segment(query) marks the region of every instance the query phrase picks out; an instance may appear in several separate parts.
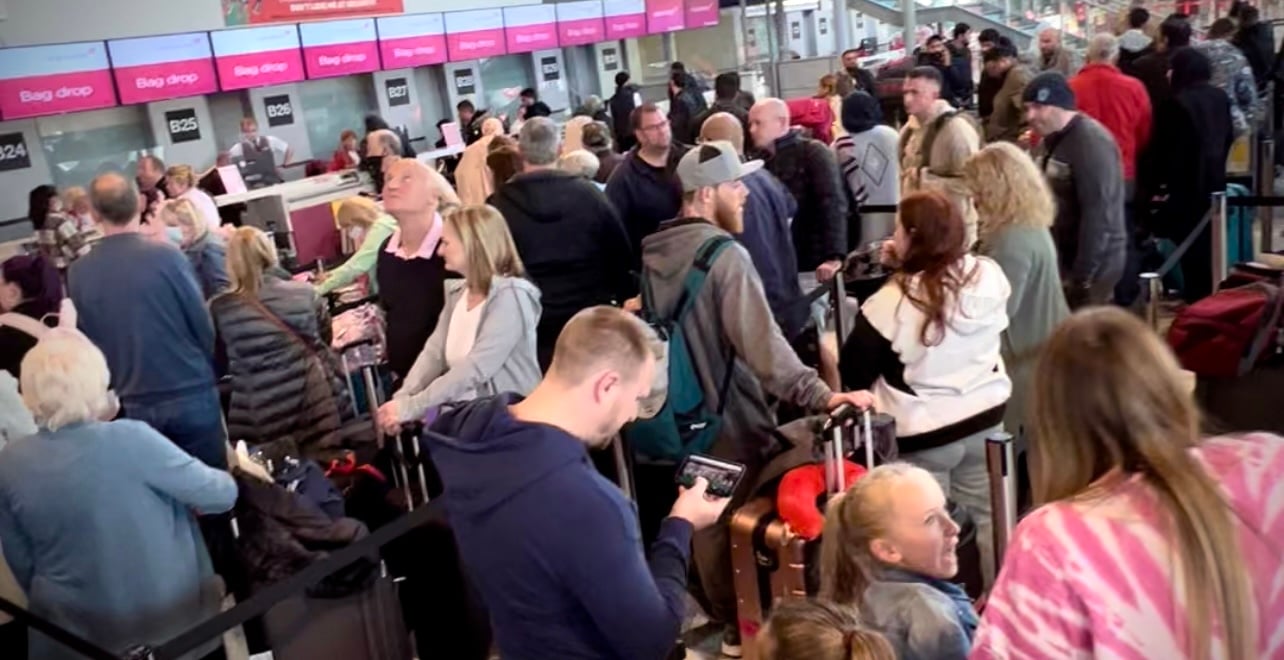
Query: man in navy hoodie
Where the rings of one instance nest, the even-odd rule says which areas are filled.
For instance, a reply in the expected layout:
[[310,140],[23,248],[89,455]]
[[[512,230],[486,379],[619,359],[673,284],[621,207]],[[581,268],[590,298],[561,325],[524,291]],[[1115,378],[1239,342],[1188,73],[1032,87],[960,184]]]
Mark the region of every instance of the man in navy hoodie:
[[707,499],[704,479],[680,494],[645,559],[636,512],[615,484],[598,475],[585,448],[607,444],[622,425],[638,416],[639,408],[651,390],[656,365],[645,326],[632,315],[613,307],[599,306],[582,311],[568,322],[557,341],[553,362],[544,379],[526,399],[510,394],[471,402],[443,410],[425,443],[446,487],[443,499],[466,566],[479,586],[490,613],[500,654],[505,660],[633,658],[647,660],[662,658],[675,646],[683,619],[692,533],[713,524],[724,512],[728,499]]

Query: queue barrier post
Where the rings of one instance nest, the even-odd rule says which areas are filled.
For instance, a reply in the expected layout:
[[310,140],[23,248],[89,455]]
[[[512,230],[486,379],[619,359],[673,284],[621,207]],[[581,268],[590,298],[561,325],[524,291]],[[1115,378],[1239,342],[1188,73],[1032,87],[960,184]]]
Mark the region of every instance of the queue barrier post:
[[1158,331],[1159,327],[1158,321],[1159,317],[1158,310],[1161,293],[1161,278],[1157,272],[1147,272],[1140,275],[1142,289],[1146,292],[1145,317],[1146,322],[1153,330]]
[[1225,192],[1214,192],[1212,199],[1211,246],[1212,281],[1215,285],[1225,279],[1228,271],[1227,260],[1227,204]]
[[[1256,179],[1258,183],[1258,189],[1255,194],[1260,197],[1269,197],[1274,196],[1274,180],[1275,144],[1274,138],[1268,136],[1259,141],[1258,146]],[[1258,252],[1273,252],[1273,233],[1274,208],[1263,204],[1256,209],[1256,221],[1259,232]]]

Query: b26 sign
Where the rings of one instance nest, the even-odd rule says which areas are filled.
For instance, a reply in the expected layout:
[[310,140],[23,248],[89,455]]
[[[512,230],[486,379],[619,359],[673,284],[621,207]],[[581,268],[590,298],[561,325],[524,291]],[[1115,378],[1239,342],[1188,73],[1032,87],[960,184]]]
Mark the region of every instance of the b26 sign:
[[269,126],[280,126],[294,124],[294,119],[293,108],[288,95],[278,95],[264,98],[265,112],[267,117]]

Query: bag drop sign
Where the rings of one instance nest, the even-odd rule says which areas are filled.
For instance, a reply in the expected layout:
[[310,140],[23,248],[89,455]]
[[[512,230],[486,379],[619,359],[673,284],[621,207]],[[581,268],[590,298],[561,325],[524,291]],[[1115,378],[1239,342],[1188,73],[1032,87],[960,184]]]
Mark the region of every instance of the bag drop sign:
[[289,95],[278,95],[264,98],[265,113],[267,117],[269,126],[273,127],[277,126],[290,125],[294,123],[294,115],[292,106]]
[[176,110],[165,112],[166,129],[172,143],[176,144],[199,140],[201,136],[199,124],[194,108]]
[[474,75],[472,69],[469,68],[455,69],[453,76],[454,78],[454,84],[457,94],[462,96],[475,93],[476,88]]
[[390,107],[409,105],[410,101],[408,83],[406,78],[390,78],[385,81],[385,86],[388,103]]
[[556,57],[541,57],[541,73],[543,81],[554,81],[560,79],[560,64]]
[[796,40],[801,38],[801,28],[800,23],[796,22],[791,22],[791,38]]
[[12,133],[0,134],[0,171],[7,171],[31,168],[30,156],[23,132],[14,132]]
[[618,52],[616,48],[605,48],[602,50],[603,68],[606,71],[616,71],[620,68]]

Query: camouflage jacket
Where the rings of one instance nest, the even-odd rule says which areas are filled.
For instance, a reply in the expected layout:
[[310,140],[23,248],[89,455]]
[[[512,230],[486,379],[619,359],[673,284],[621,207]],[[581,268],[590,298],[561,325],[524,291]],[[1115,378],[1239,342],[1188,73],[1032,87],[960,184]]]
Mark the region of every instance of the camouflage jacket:
[[1212,66],[1212,84],[1225,92],[1231,101],[1231,112],[1234,131],[1237,136],[1247,133],[1262,115],[1262,103],[1256,93],[1256,87],[1251,66],[1241,51],[1229,41],[1219,39],[1196,43],[1194,47],[1208,57]]

